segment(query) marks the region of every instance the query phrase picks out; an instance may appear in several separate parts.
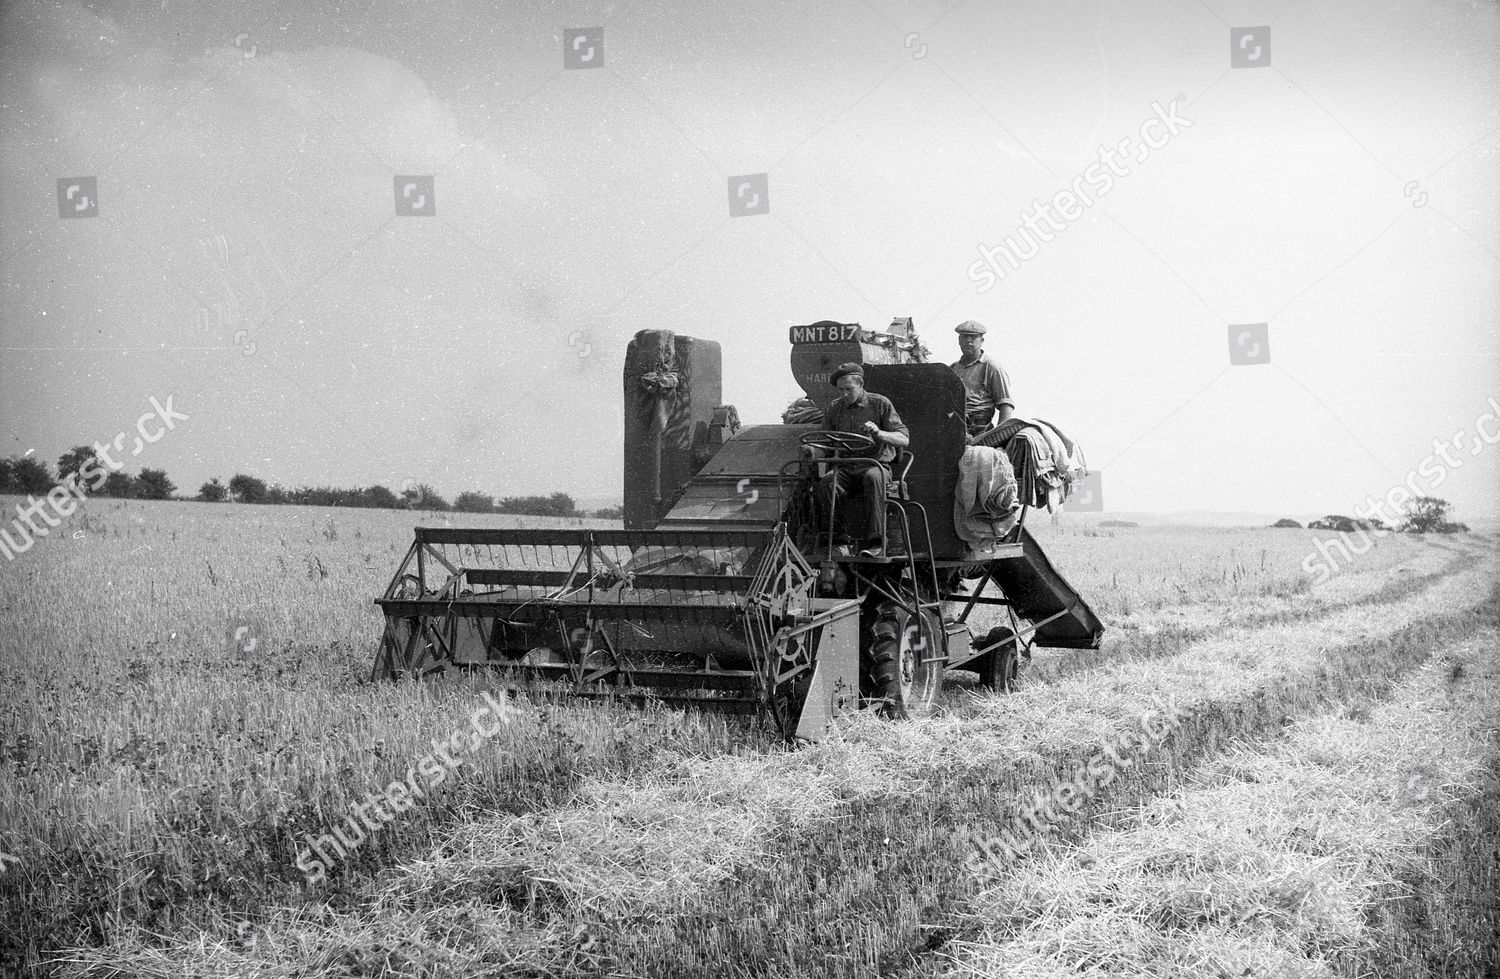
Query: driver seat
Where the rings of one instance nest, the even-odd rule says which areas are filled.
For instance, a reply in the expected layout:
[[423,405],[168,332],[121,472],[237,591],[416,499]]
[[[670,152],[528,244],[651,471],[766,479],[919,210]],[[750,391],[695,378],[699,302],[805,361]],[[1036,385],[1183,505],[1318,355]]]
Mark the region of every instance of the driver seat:
[[906,448],[898,448],[895,456],[890,463],[890,476],[887,481],[885,506],[887,511],[886,522],[886,555],[893,556],[904,554],[907,546],[900,516],[902,509],[899,501],[910,502],[911,497],[907,481],[907,477],[914,461],[914,455]]
[[909,501],[911,498],[906,479],[914,461],[914,455],[906,448],[898,448],[895,456],[890,465],[891,471],[891,477],[887,482],[887,496]]

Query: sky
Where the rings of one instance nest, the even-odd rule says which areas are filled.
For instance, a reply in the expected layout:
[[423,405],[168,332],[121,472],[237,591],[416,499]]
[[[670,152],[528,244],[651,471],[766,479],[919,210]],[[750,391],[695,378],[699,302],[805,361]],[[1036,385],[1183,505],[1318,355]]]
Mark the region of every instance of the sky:
[[[442,492],[620,498],[623,352],[637,330],[662,327],[722,344],[725,396],[746,422],[774,422],[795,395],[786,327],[828,319],[877,327],[907,315],[939,360],[957,359],[955,324],[973,318],[989,326],[988,353],[1008,371],[1020,414],[1051,419],[1081,440],[1108,510],[1336,513],[1410,482],[1454,503],[1458,518],[1500,516],[1499,423],[1500,317],[1500,5],[1462,0],[1105,3],[1100,0],[625,3],[265,2],[17,2],[0,7],[0,456],[32,452],[53,464],[69,447],[131,433],[154,399],[187,416],[125,463],[165,469],[183,492],[242,471],[285,486],[429,483]],[[1028,240],[1033,204],[1082,185],[1091,198]],[[733,178],[766,174],[765,213],[731,213]],[[398,215],[397,177],[431,176],[412,193],[432,215]],[[1026,257],[986,272],[1008,235]],[[1437,463],[1434,441],[1466,433]],[[1110,172],[1100,155],[1130,138]]]

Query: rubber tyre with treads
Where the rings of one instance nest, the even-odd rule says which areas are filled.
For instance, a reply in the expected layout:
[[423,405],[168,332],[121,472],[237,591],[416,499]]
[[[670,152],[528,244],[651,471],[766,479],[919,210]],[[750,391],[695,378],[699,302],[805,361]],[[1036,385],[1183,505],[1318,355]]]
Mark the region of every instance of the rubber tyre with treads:
[[977,660],[977,669],[981,685],[998,692],[1005,693],[1013,692],[1017,688],[1019,664],[1019,644],[1012,629],[1005,626],[996,626],[987,633],[978,645],[984,647],[999,643],[1004,644]]
[[942,661],[922,663],[923,658],[941,650],[940,624],[930,612],[917,619],[896,602],[884,602],[878,607],[873,625],[870,655],[871,663],[871,697],[882,701],[881,714],[894,719],[926,716],[931,711],[941,685],[943,670]]

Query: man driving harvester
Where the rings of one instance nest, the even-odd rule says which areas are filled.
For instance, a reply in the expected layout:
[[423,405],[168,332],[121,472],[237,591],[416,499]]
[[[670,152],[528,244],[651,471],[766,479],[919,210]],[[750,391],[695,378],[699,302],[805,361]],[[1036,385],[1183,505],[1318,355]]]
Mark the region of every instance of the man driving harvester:
[[862,557],[875,558],[884,556],[886,514],[885,499],[890,473],[889,467],[898,449],[909,446],[909,432],[889,398],[865,391],[863,367],[857,363],[843,363],[831,374],[830,381],[843,395],[826,410],[824,430],[864,435],[874,443],[865,453],[856,452],[854,457],[869,457],[868,464],[837,465],[819,481],[818,495],[825,527],[834,511],[836,502],[856,490],[865,500],[866,517]]

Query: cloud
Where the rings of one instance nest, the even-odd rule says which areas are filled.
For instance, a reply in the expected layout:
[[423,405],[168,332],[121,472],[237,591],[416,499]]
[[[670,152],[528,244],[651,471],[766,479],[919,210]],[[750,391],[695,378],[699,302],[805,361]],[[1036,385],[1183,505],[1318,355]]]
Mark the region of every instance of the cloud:
[[[59,229],[55,213],[28,200],[12,214],[0,254],[23,285],[7,297],[26,310],[0,325],[0,345],[44,349],[60,341],[85,347],[66,364],[45,353],[18,354],[0,413],[58,427],[50,437],[63,442],[134,407],[144,385],[195,404],[212,454],[248,471],[257,459],[277,459],[274,477],[292,483],[376,478],[397,470],[461,488],[490,485],[505,475],[516,492],[560,488],[542,467],[557,451],[523,432],[574,426],[555,407],[586,377],[571,347],[550,263],[525,265],[539,180],[517,172],[486,146],[467,144],[452,110],[415,71],[387,56],[338,45],[273,51],[248,36],[177,57],[76,4],[10,9],[5,18],[9,48],[25,55],[11,63],[1,159],[6,172],[31,174],[28,195],[46,195],[59,174],[98,174],[104,220],[96,227]],[[100,420],[81,422],[76,411],[49,411],[44,392],[79,365],[111,364],[93,391]],[[445,222],[394,217],[393,175],[434,172]],[[115,351],[164,345],[179,349],[165,357],[121,363]],[[497,213],[511,221],[502,245],[473,215]],[[162,452],[194,453],[189,435]],[[257,352],[249,358],[239,348],[248,335]]]

